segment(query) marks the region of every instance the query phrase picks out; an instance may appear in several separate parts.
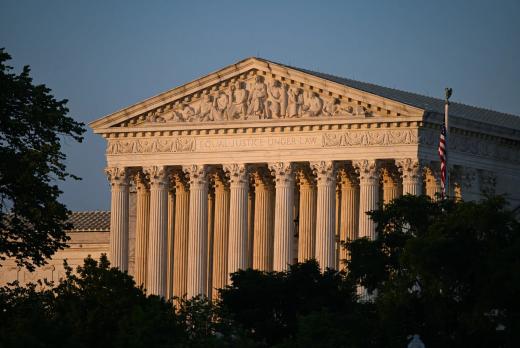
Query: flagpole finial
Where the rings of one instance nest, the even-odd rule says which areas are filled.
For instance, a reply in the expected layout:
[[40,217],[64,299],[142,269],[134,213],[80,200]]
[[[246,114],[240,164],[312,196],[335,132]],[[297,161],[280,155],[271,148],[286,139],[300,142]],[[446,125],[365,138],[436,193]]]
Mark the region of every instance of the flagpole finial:
[[448,103],[449,103],[449,98],[451,97],[452,93],[452,88],[450,88],[446,87],[445,90],[445,102]]

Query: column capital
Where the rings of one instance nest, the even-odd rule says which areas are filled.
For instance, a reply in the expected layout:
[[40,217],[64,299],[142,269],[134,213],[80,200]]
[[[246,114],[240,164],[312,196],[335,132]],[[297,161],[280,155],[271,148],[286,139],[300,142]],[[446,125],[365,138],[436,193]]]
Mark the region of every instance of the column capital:
[[135,185],[138,192],[143,192],[150,189],[149,181],[146,175],[143,171],[139,170],[133,173],[133,180]]
[[381,170],[381,179],[384,186],[391,186],[398,185],[399,181],[399,174],[397,171],[390,169],[384,166]]
[[150,187],[159,186],[163,186],[167,185],[168,177],[168,172],[166,167],[164,166],[150,166],[146,167],[143,167],[143,171],[146,175],[149,181],[150,185]]
[[304,166],[302,166],[298,168],[296,172],[296,176],[297,182],[300,187],[311,187],[315,185],[316,183],[316,178],[314,175],[313,171],[310,167]]
[[338,182],[340,184],[342,188],[346,187],[350,187],[359,185],[359,178],[354,168],[340,167],[337,172]]
[[201,164],[191,164],[193,165],[188,165],[181,167],[183,168],[183,172],[187,174],[189,177],[189,182],[191,187],[201,185],[203,185],[207,183],[207,165]]
[[267,164],[272,174],[275,178],[276,184],[281,183],[290,182],[294,181],[294,163],[290,162],[272,162]]
[[229,182],[224,171],[219,169],[212,173],[211,174],[213,183],[215,190],[225,190],[229,189]]
[[104,171],[106,175],[109,182],[112,186],[117,185],[129,185],[129,172],[127,168],[123,167],[106,167]]
[[312,168],[313,172],[316,176],[318,184],[322,183],[326,183],[335,181],[335,165],[334,161],[318,161],[314,162],[310,162],[310,167]]
[[251,178],[253,182],[255,187],[261,187],[272,188],[273,184],[272,183],[273,181],[271,176],[269,172],[266,168],[255,168],[251,173]]
[[377,181],[379,178],[380,163],[376,160],[357,160],[352,162],[352,164],[355,169],[356,173],[358,173],[360,182]]
[[396,159],[395,162],[401,175],[404,180],[419,180],[421,177],[421,163],[418,159],[408,158],[401,159]]
[[227,164],[223,165],[223,168],[226,173],[226,175],[229,179],[230,185],[243,184],[248,184],[248,168],[246,164],[242,163],[233,163],[231,164]]

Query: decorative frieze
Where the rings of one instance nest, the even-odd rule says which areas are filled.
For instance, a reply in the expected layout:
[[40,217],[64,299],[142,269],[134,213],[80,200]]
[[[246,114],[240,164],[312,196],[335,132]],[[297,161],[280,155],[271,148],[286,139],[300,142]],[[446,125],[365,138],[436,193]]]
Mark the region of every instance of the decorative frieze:
[[409,144],[417,144],[418,142],[417,129],[404,129],[402,130],[378,130],[356,131],[350,131],[342,133],[326,133],[322,135],[322,147],[339,147],[362,146],[400,145]]

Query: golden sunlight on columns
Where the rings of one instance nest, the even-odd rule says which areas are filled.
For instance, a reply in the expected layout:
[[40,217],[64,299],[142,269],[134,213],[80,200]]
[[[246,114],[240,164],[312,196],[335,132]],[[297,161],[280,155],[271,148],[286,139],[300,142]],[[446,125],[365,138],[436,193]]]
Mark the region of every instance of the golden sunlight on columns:
[[229,229],[228,252],[228,273],[236,272],[240,269],[245,270],[247,267],[247,245],[248,221],[247,217],[248,209],[248,195],[249,183],[247,169],[245,164],[230,164],[223,167],[227,173],[230,183],[230,206]]
[[208,216],[208,185],[206,169],[206,165],[194,165],[183,166],[183,170],[189,175],[190,185],[189,231],[188,254],[187,298],[191,298],[200,295],[206,295],[207,287],[207,234],[208,224],[207,220]]
[[252,268],[253,259],[254,239],[254,232],[255,210],[255,201],[256,201],[255,197],[256,193],[254,190],[254,186],[250,183],[248,191],[248,224],[247,247],[247,268]]
[[255,186],[255,212],[254,216],[253,263],[252,268],[263,271],[272,271],[273,257],[273,230],[274,224],[272,205],[274,198],[274,191],[270,175],[264,171],[258,170],[252,174]]
[[150,181],[150,221],[148,247],[148,260],[146,280],[146,287],[148,294],[152,294],[166,297],[167,249],[168,201],[168,182],[166,168],[163,166],[151,166],[143,169]]
[[129,180],[126,168],[116,167],[113,167],[104,169],[110,183],[111,189],[111,210],[110,233],[110,247],[109,245],[111,267],[118,267],[121,271],[128,271],[128,248],[129,204]]
[[439,175],[438,171],[436,171],[429,167],[428,166],[425,170],[425,187],[426,195],[430,197],[434,201],[438,199],[440,194],[441,194],[441,184],[439,179]]
[[420,195],[422,194],[422,173],[419,161],[416,159],[406,158],[396,160],[396,164],[398,167],[402,177],[403,189],[403,194]]
[[184,177],[183,173],[178,172],[174,174],[175,184],[175,196],[176,200],[175,209],[174,245],[173,280],[173,295],[179,297],[185,296],[187,292],[187,274],[188,252],[189,213],[189,194],[190,196],[188,185]]
[[317,202],[316,225],[316,259],[319,263],[322,270],[329,268],[336,268],[336,252],[335,229],[335,211],[336,189],[336,181],[334,163],[333,161],[322,161],[318,162],[310,162],[311,166],[317,178]]
[[212,287],[213,285],[212,298],[218,298],[218,292],[214,289],[219,289],[223,288],[227,285],[228,277],[227,266],[229,222],[229,205],[230,197],[229,188],[222,172],[218,172],[213,175],[215,191],[215,214],[213,248],[213,254]]
[[317,197],[315,179],[311,171],[306,168],[302,168],[297,173],[300,192],[299,221],[299,232],[298,261],[301,262],[314,258],[316,245],[315,237],[316,215],[316,201]]
[[276,185],[275,210],[274,244],[273,259],[273,271],[285,271],[293,261],[293,243],[294,225],[293,216],[294,194],[294,187],[295,181],[293,171],[293,164],[290,162],[275,162],[268,165],[275,179]]
[[134,177],[137,193],[137,208],[135,242],[135,255],[134,278],[137,286],[146,285],[147,259],[148,240],[149,220],[150,198],[150,192],[148,182],[143,172],[137,172]]
[[[359,214],[359,182],[357,176],[352,169],[348,169],[342,168],[339,173],[339,177],[341,188],[341,207],[342,205],[341,214],[340,239],[342,241],[352,240],[357,239]],[[341,247],[339,256],[340,260],[340,268],[343,268],[343,260],[347,259],[348,255],[344,247]]]
[[213,268],[213,254],[214,232],[214,227],[215,205],[215,193],[212,187],[208,187],[208,232],[207,255],[207,296],[212,299],[213,284],[212,282],[213,276],[212,272]]
[[358,161],[353,161],[353,165],[356,169],[359,175],[360,198],[359,199],[359,238],[367,237],[372,240],[376,238],[376,225],[369,217],[366,213],[378,208],[379,194],[379,168],[376,160],[362,160]]
[[383,195],[383,203],[386,204],[390,203],[393,200],[399,197],[401,194],[402,187],[399,182],[397,173],[392,172],[387,168],[383,168],[382,171]]

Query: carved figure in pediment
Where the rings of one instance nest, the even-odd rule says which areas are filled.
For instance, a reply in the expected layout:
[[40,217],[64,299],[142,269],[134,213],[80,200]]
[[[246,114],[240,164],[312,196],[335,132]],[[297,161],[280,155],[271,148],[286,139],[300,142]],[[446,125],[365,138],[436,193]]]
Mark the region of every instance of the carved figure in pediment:
[[243,119],[247,112],[248,91],[245,89],[242,81],[237,81],[234,86],[231,86],[231,90],[230,97],[231,103],[228,114],[230,120],[239,119]]
[[195,111],[188,103],[184,102],[182,105],[182,112],[181,110],[182,119],[186,122],[191,122],[196,121],[195,112]]
[[268,106],[268,118],[272,118],[275,117],[280,118],[286,114],[284,109],[282,113],[282,103],[284,96],[285,90],[284,90],[280,81],[275,80],[272,85],[268,88],[269,95]]
[[212,96],[208,94],[204,94],[200,102],[200,105],[198,113],[198,119],[200,122],[213,121],[213,116],[212,112],[213,102]]
[[213,101],[213,110],[212,108],[213,119],[216,121],[223,121],[228,119],[227,114],[229,103],[229,98],[227,94],[221,91],[218,95]]
[[360,116],[367,117],[372,115],[366,108],[360,105],[358,105],[354,113],[355,115]]
[[311,92],[309,97],[308,100],[308,104],[304,105],[303,109],[305,112],[305,116],[315,117],[320,115],[322,112],[323,106],[323,102],[321,98],[319,96],[317,92]]
[[301,115],[301,109],[303,105],[303,96],[301,92],[301,89],[297,88],[290,88],[288,94],[288,98],[287,115],[289,118],[300,117]]
[[248,99],[249,103],[249,107],[247,113],[249,115],[257,116],[261,118],[266,118],[266,103],[268,94],[266,85],[262,76],[257,76],[253,85],[252,84],[251,92]]
[[326,103],[323,109],[323,111],[324,115],[332,117],[340,113],[341,111],[340,100],[337,98],[333,98],[333,99]]
[[154,122],[161,123],[166,121],[162,114],[158,111],[156,110],[149,115],[148,119],[150,122]]

